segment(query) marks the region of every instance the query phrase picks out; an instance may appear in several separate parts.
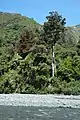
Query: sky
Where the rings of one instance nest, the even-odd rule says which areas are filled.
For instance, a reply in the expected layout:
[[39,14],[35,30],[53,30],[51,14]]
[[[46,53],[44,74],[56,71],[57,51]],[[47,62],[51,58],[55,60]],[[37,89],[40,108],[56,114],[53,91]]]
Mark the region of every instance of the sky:
[[43,24],[46,20],[46,16],[50,14],[47,14],[52,11],[56,11],[61,15],[66,18],[66,25],[68,26],[72,26],[78,24],[80,24],[80,0],[0,0],[0,11],[3,12],[18,13],[19,13],[25,16],[32,18],[38,22],[38,23]]

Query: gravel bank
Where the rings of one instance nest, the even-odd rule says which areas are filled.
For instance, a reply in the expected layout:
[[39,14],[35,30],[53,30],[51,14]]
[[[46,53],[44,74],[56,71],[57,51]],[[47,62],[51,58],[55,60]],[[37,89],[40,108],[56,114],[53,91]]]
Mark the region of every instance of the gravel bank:
[[48,95],[50,94],[46,95],[42,95],[28,94],[0,94],[0,105],[5,105],[9,106],[7,105],[16,106],[40,106],[55,107],[67,107],[76,108],[80,108],[80,96],[74,96],[70,95],[72,96],[64,95]]

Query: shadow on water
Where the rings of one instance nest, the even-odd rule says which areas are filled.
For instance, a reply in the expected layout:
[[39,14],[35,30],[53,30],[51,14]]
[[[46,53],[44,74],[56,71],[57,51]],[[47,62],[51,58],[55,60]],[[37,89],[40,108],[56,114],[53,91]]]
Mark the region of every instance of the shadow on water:
[[12,106],[0,106],[0,120],[80,120],[80,109],[65,108],[61,108],[47,107],[35,107],[29,106],[31,107]]

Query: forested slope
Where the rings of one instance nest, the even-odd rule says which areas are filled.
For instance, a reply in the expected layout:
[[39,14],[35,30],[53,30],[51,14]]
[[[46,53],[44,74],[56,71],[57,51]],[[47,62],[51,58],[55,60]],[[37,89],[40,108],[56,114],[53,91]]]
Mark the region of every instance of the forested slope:
[[50,93],[54,94],[54,93],[75,94],[80,94],[80,36],[80,27],[79,25],[68,27],[67,28],[64,39],[62,39],[56,43],[55,48],[55,55],[56,69],[55,76],[53,79],[52,74],[51,66],[52,60],[52,52],[50,47],[43,39],[43,30],[43,26],[39,24],[35,21],[34,20],[27,17],[21,16],[20,14],[16,14],[6,13],[0,12],[0,93]]

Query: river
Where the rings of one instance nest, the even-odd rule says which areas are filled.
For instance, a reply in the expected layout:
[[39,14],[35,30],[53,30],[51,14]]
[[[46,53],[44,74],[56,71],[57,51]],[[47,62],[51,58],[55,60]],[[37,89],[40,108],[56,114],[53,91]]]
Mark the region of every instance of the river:
[[28,107],[22,106],[0,106],[0,120],[80,120],[80,108],[62,108],[46,107],[37,107],[29,106],[31,107],[27,106]]
[[80,95],[78,96],[74,96],[72,95],[70,96],[66,95],[68,96],[62,95],[44,95],[28,94],[0,94],[0,120],[80,120]]

